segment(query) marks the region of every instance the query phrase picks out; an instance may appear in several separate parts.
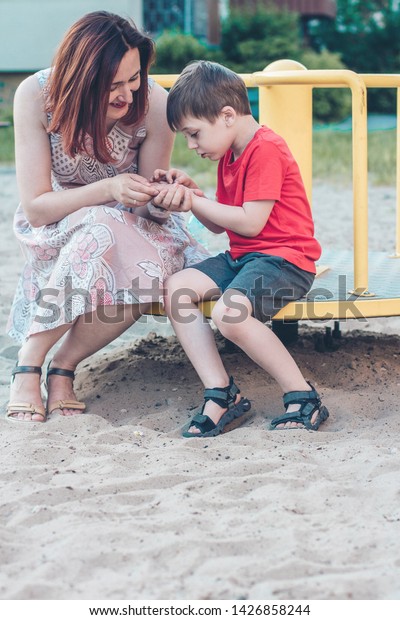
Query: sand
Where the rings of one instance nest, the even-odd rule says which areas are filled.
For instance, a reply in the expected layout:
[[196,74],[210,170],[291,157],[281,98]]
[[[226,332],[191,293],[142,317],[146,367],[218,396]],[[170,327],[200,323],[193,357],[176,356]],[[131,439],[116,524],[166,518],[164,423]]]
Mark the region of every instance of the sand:
[[[184,440],[179,430],[201,401],[202,387],[167,323],[150,320],[133,328],[107,348],[80,365],[76,382],[78,395],[87,402],[89,412],[82,417],[66,418],[54,415],[45,425],[11,424],[0,418],[1,505],[0,554],[0,599],[100,599],[104,600],[183,599],[400,599],[400,460],[399,431],[400,344],[398,319],[343,322],[339,349],[319,354],[314,347],[315,334],[323,332],[325,325],[302,324],[299,341],[290,348],[307,378],[319,389],[332,416],[318,433],[300,431],[268,432],[267,422],[282,409],[279,388],[244,355],[217,338],[224,360],[253,405],[245,425],[214,439]],[[18,348],[3,332],[22,259],[10,229],[17,198],[14,170],[3,168],[0,172],[1,295],[0,300],[0,403],[6,403],[10,369],[14,365]],[[351,190],[317,183],[314,195],[317,234],[324,245],[351,246]],[[394,188],[371,188],[372,203],[379,204],[379,222],[373,221],[371,236],[373,249],[383,249],[383,231],[394,229]]]

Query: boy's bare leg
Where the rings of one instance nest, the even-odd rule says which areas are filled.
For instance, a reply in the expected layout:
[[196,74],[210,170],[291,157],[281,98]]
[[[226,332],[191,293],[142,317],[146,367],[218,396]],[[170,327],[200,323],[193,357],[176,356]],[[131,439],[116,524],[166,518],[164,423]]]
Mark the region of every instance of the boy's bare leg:
[[[50,366],[74,371],[79,363],[86,358],[98,351],[118,337],[137,320],[148,309],[147,305],[130,305],[99,306],[96,312],[81,315],[70,330],[62,344],[55,354]],[[49,378],[49,401],[68,400],[76,400],[71,379],[67,377],[52,374]],[[74,410],[63,409],[63,415],[76,415],[83,412]]]
[[[165,307],[169,318],[179,340],[201,380],[205,388],[226,387],[229,383],[229,377],[225,369],[216,346],[214,334],[208,321],[197,307],[197,303],[201,300],[209,300],[221,293],[214,282],[206,275],[198,270],[189,268],[175,274],[166,283],[167,294],[165,298]],[[205,405],[204,413],[217,423],[226,409],[221,408],[218,404],[210,400]],[[199,429],[192,429],[194,434]],[[241,397],[237,397],[238,402]]]
[[[305,380],[301,372],[293,358],[276,335],[268,327],[252,316],[252,307],[248,298],[239,292],[235,293],[230,289],[229,294],[229,301],[225,304],[226,295],[221,298],[214,307],[212,317],[217,327],[224,336],[238,346],[255,362],[275,379],[284,393],[292,391],[310,391],[310,386]],[[295,427],[300,427],[304,425],[293,422],[277,425],[276,428]],[[293,404],[288,407],[287,412],[292,412],[298,410],[298,406]],[[318,416],[318,410],[312,418],[312,424]],[[236,309],[240,303],[241,312]]]
[[[205,387],[225,387],[229,380],[216,346],[213,332],[197,306],[198,301],[212,298],[216,293],[215,284],[209,277],[195,269],[191,269],[174,274],[167,284],[168,294],[166,301],[166,309],[177,336]],[[236,344],[252,359],[275,379],[284,393],[292,391],[310,391],[310,387],[304,378],[293,358],[278,338],[269,328],[253,317],[251,304],[247,298],[239,292],[234,296],[230,290],[231,305],[224,304],[223,297],[215,304],[212,317],[221,334]],[[204,412],[217,424],[224,410],[209,400]],[[293,422],[276,426],[278,428],[303,426]],[[289,405],[287,412],[298,410],[297,405]],[[242,308],[239,321],[234,319],[239,317],[238,304]],[[318,412],[312,417],[312,423],[317,418]],[[178,311],[178,301],[181,306]]]

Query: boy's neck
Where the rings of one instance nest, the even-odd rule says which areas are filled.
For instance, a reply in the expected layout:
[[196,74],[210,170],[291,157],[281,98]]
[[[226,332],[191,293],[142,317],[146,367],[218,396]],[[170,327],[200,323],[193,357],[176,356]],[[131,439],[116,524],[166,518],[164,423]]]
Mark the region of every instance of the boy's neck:
[[236,136],[232,144],[231,149],[232,150],[234,159],[237,159],[243,152],[248,144],[253,138],[256,132],[260,129],[261,125],[250,115],[240,116],[236,117]]

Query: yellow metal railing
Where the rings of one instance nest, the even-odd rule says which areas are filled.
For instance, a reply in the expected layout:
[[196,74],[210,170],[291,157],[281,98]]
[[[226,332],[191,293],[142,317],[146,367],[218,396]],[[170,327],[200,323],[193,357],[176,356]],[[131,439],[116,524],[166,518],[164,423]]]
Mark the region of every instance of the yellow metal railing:
[[395,251],[394,258],[400,258],[400,121],[399,117],[400,109],[400,75],[394,74],[360,74],[365,83],[367,88],[373,87],[378,88],[396,88],[397,92],[397,117],[396,140],[396,220]]
[[[247,87],[259,87],[259,122],[269,126],[286,140],[299,165],[308,196],[311,203],[312,185],[312,89],[316,87],[321,88],[350,88],[352,97],[353,225],[354,251],[354,293],[361,297],[368,297],[372,296],[368,289],[368,175],[367,126],[367,87],[397,88],[398,98],[398,113],[400,109],[400,75],[360,75],[348,70],[307,70],[302,64],[289,60],[281,60],[271,64],[262,71],[241,75]],[[395,256],[400,258],[400,129],[398,121],[397,126],[397,196],[396,219],[396,245]],[[168,88],[176,81],[177,75],[157,75],[153,78],[161,85]]]
[[[347,87],[351,90],[352,98],[352,121],[353,189],[353,225],[354,247],[354,292],[359,295],[369,296],[368,287],[368,168],[366,87],[362,78],[354,72],[347,70],[286,70],[269,72],[267,67],[265,71],[253,73],[254,78],[259,88],[270,89],[294,86],[323,87]],[[312,106],[297,105],[297,96],[294,92],[291,98],[287,88],[285,89],[286,98],[290,100],[298,121],[303,117],[308,120],[308,125],[303,131],[310,133],[309,124],[312,120]],[[308,169],[308,164],[302,168],[302,159],[299,164],[305,179],[312,179],[312,170]],[[278,128],[274,125],[273,129],[280,133]],[[290,139],[284,136],[291,147]],[[276,68],[280,65],[274,62]],[[279,122],[284,123],[283,117]]]

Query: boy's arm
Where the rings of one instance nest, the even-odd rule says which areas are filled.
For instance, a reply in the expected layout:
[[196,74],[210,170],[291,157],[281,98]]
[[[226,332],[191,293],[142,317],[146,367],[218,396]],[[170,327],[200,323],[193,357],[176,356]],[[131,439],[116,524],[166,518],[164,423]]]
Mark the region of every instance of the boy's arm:
[[211,230],[211,226],[216,226],[220,229],[229,230],[245,237],[253,237],[259,234],[264,227],[269,217],[275,202],[274,200],[261,200],[248,202],[244,203],[242,207],[225,205],[203,197],[193,195],[192,200],[192,211],[197,218]]
[[199,213],[194,211],[192,207],[192,211],[197,219],[211,232],[215,234],[221,234],[225,232],[226,232],[226,228],[225,228],[214,223]]

